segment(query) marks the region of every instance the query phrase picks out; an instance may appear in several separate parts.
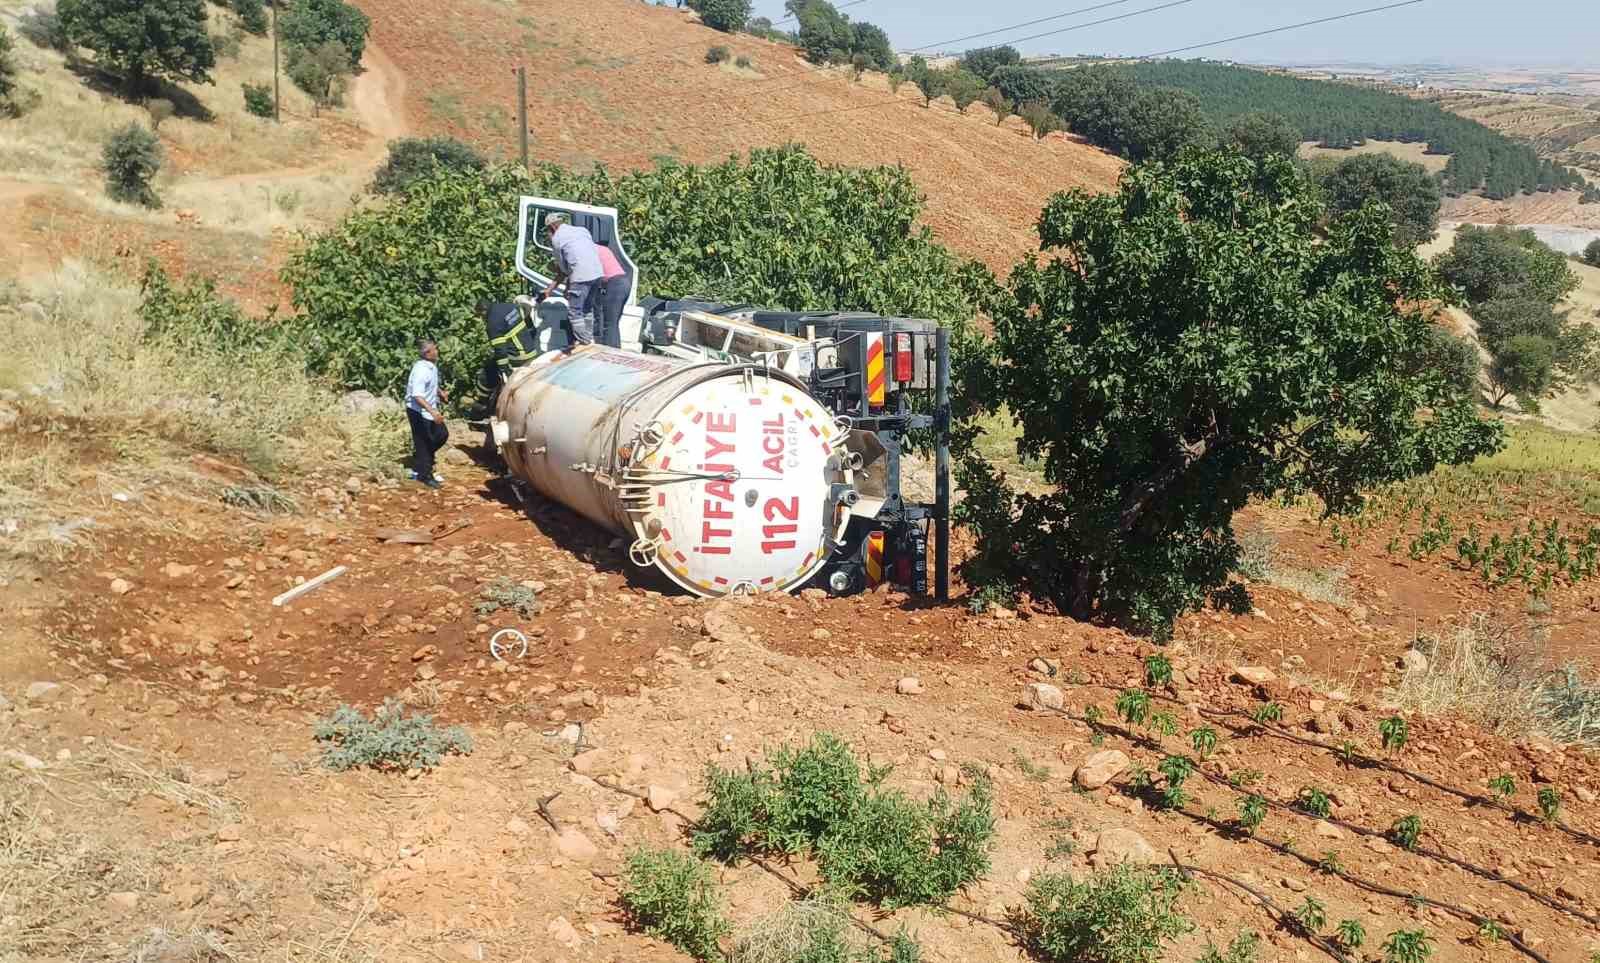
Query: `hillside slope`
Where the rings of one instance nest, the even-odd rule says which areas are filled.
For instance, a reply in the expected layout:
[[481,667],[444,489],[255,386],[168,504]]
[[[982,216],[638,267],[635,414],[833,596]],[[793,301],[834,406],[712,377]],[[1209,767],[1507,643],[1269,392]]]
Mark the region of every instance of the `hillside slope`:
[[[1036,245],[1032,224],[1049,194],[1071,188],[1110,189],[1121,171],[1122,161],[1060,134],[1036,142],[1015,118],[998,127],[990,111],[974,105],[964,117],[945,99],[926,109],[909,83],[892,95],[882,74],[852,84],[847,71],[822,71],[800,60],[790,47],[750,37],[721,34],[699,25],[688,12],[619,0],[600,0],[580,5],[539,0],[510,4],[485,0],[440,0],[425,21],[404,0],[358,0],[373,20],[373,38],[414,82],[404,105],[413,130],[460,137],[503,159],[517,156],[514,66],[528,65],[532,157],[580,167],[601,163],[614,170],[644,166],[664,155],[691,162],[714,161],[756,147],[801,141],[826,162],[855,165],[904,164],[929,200],[924,220],[951,247],[1002,269]],[[722,45],[751,66],[706,64],[707,49]]]

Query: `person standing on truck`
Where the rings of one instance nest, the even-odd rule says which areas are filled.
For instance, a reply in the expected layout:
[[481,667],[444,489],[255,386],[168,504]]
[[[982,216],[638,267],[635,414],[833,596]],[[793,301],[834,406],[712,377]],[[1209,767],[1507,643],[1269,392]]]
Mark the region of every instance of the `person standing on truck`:
[[438,348],[432,340],[423,339],[419,343],[419,360],[414,363],[408,376],[406,406],[414,450],[412,477],[430,489],[440,489],[443,479],[434,472],[436,452],[448,441],[448,430],[438,405],[448,399],[448,392],[440,385],[437,365]]
[[597,245],[596,250],[603,268],[601,293],[596,314],[599,322],[595,337],[598,343],[617,349],[621,349],[620,330],[620,320],[630,293],[629,277],[608,245]]
[[568,352],[579,343],[594,343],[592,320],[597,285],[604,275],[597,246],[587,229],[568,224],[566,214],[552,212],[546,215],[544,224],[555,261],[555,276],[543,292],[541,299],[549,297],[559,285],[565,284],[569,317],[563,325],[569,339]]

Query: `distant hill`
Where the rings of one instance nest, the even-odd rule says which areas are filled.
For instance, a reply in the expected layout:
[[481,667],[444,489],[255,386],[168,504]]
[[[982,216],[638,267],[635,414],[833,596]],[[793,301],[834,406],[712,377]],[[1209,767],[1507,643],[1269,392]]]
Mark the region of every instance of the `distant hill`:
[[[952,248],[1003,269],[1038,244],[1032,226],[1050,193],[1071,188],[1110,190],[1124,167],[1120,160],[1063,134],[1035,141],[1016,117],[997,127],[993,113],[976,104],[962,116],[946,98],[927,108],[911,83],[892,93],[883,74],[868,72],[856,83],[847,68],[826,70],[802,61],[794,47],[746,35],[723,34],[700,25],[689,11],[624,0],[511,4],[493,0],[435,0],[424,18],[410,0],[354,0],[373,20],[373,39],[411,80],[404,106],[410,128],[421,133],[455,135],[504,160],[517,156],[514,65],[528,65],[532,156],[583,169],[598,163],[615,170],[645,167],[663,155],[690,162],[718,161],[754,147],[802,142],[823,161],[850,165],[903,164],[928,198],[924,221]],[[730,59],[718,65],[705,62],[711,46],[727,47]]]
[[1441,176],[1447,192],[1458,195],[1478,191],[1493,201],[1532,191],[1553,191],[1583,186],[1583,180],[1576,172],[1538,155],[1532,147],[1432,103],[1367,84],[1314,80],[1283,73],[1203,61],[1159,60],[1126,65],[1117,69],[1130,71],[1140,83],[1183,89],[1197,96],[1207,114],[1218,123],[1256,110],[1280,114],[1301,129],[1303,138],[1331,148],[1352,147],[1370,139],[1427,144],[1429,153],[1450,155]]
[[1426,98],[1446,110],[1482,124],[1507,136],[1529,143],[1539,155],[1580,170],[1595,184],[1600,185],[1600,97],[1551,94],[1532,95],[1463,91],[1452,91],[1447,93],[1429,92]]

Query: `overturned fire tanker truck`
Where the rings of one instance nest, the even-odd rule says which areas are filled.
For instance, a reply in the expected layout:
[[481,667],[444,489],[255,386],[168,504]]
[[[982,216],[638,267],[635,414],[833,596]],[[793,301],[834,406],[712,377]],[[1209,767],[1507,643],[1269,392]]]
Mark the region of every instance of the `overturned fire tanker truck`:
[[[621,242],[617,210],[549,199],[522,198],[516,268],[530,288],[517,299],[529,361],[512,370],[499,390],[488,429],[510,472],[538,492],[627,539],[633,564],[657,568],[682,588],[703,596],[791,591],[812,585],[843,596],[890,583],[916,594],[948,595],[949,489],[949,351],[947,330],[930,321],[856,313],[767,311],[751,305],[638,297],[637,271]],[[622,349],[587,344],[566,352],[566,301],[534,297],[548,285],[549,250],[539,224],[558,211],[614,253],[632,286],[622,321]],[[933,502],[916,502],[902,494],[902,454],[913,431],[934,453]]]

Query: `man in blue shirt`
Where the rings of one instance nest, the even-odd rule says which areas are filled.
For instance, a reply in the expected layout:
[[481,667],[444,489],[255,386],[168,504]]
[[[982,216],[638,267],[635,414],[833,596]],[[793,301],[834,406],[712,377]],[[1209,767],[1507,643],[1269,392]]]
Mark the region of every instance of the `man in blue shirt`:
[[593,343],[593,326],[591,315],[595,307],[594,292],[603,276],[603,270],[595,241],[586,229],[569,224],[566,215],[553,211],[545,217],[544,224],[555,261],[555,276],[542,294],[547,298],[559,284],[565,283],[569,312],[565,327],[569,340],[568,351],[577,343]]
[[412,436],[414,451],[412,477],[425,486],[434,489],[441,488],[442,478],[434,472],[435,454],[448,441],[448,430],[438,405],[448,397],[447,392],[440,384],[437,365],[438,351],[436,344],[430,340],[421,340],[419,344],[419,360],[411,367],[406,390],[406,408]]

